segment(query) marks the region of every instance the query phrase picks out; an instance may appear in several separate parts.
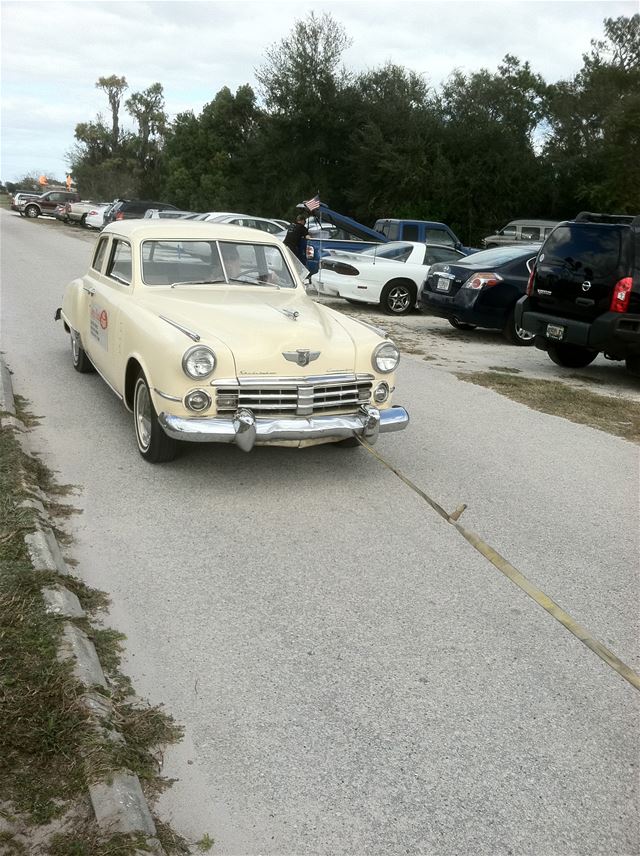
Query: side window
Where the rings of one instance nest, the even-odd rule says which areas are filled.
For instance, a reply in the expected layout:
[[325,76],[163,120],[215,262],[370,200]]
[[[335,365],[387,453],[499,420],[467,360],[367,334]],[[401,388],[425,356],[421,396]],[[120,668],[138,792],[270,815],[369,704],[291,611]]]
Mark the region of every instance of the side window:
[[106,237],[102,237],[99,241],[95,251],[95,252],[91,267],[97,271],[101,271],[109,239]]
[[388,239],[391,241],[399,240],[400,236],[400,229],[398,223],[389,223],[384,226],[383,233],[387,235]]
[[525,240],[532,240],[536,241],[540,239],[540,228],[538,227],[522,226],[522,238]]
[[511,237],[515,238],[516,234],[516,226],[507,226],[501,230],[498,234],[505,236]]
[[433,243],[453,246],[454,241],[450,234],[443,229],[427,229],[425,236],[425,243]]
[[130,285],[132,277],[132,257],[130,245],[124,241],[117,239],[113,241],[112,249],[106,273],[110,277],[125,285]]
[[408,241],[419,241],[419,228],[417,224],[404,224],[402,239]]
[[456,251],[443,248],[431,247],[432,248],[427,248],[425,256],[424,264],[433,264],[433,263],[450,261],[459,258],[459,255]]

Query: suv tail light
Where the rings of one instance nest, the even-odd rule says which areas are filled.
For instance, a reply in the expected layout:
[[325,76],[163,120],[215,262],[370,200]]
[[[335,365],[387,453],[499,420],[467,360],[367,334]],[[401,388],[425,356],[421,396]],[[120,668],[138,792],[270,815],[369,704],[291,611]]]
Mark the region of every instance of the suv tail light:
[[123,220],[124,218],[124,213],[122,212],[118,212],[115,216],[115,220]]
[[501,282],[503,278],[499,274],[492,272],[481,272],[473,274],[461,287],[470,289],[479,290],[485,287],[493,286]]
[[533,293],[535,273],[535,265],[531,270],[526,289],[526,295],[530,297]]
[[306,249],[306,255],[307,259],[313,259],[315,254],[314,251],[314,247],[307,244]]
[[617,282],[614,288],[609,311],[622,313],[626,312],[629,304],[632,285],[632,277],[625,277]]

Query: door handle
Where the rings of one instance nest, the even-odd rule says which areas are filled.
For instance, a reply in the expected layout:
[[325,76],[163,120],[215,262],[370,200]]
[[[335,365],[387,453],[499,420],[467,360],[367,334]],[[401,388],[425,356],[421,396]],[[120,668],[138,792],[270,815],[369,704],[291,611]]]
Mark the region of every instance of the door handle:
[[95,288],[83,285],[83,290],[88,294],[91,296],[95,296]]
[[595,301],[591,299],[583,298],[576,298],[575,303],[580,306],[593,306],[595,303]]

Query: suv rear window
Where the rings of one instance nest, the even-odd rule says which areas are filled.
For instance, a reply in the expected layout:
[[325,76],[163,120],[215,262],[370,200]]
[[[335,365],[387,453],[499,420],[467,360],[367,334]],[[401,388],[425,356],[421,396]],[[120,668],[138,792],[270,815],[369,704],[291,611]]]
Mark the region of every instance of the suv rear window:
[[602,224],[573,224],[557,227],[544,245],[539,262],[561,263],[573,272],[582,274],[588,278],[604,278],[616,272],[620,265],[622,229],[616,226],[607,227]]

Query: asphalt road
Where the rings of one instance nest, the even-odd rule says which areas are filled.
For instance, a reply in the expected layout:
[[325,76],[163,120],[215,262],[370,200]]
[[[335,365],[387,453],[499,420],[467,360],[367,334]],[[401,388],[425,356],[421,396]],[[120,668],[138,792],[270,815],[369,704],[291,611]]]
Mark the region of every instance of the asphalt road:
[[[149,466],[137,454],[131,418],[97,374],[81,376],[72,370],[67,337],[52,318],[66,282],[85,271],[90,249],[87,238],[53,222],[29,222],[2,210],[2,348],[14,373],[14,387],[43,418],[35,433],[40,448],[62,482],[77,485],[74,557],[84,580],[109,592],[114,602],[109,622],[128,636],[126,667],[139,694],[161,703],[187,728],[184,743],[167,754],[165,772],[181,780],[160,800],[161,813],[192,841],[209,832],[217,854],[554,854],[639,854],[639,694],[500,574],[367,452],[325,446],[305,450],[257,449],[249,455],[229,446],[191,446],[172,465]],[[465,525],[479,533],[634,669],[640,670],[638,556],[638,449],[625,441],[521,406],[409,355],[400,368],[396,401],[408,407],[413,421],[405,433],[381,437],[377,448],[449,510],[466,501]]]

